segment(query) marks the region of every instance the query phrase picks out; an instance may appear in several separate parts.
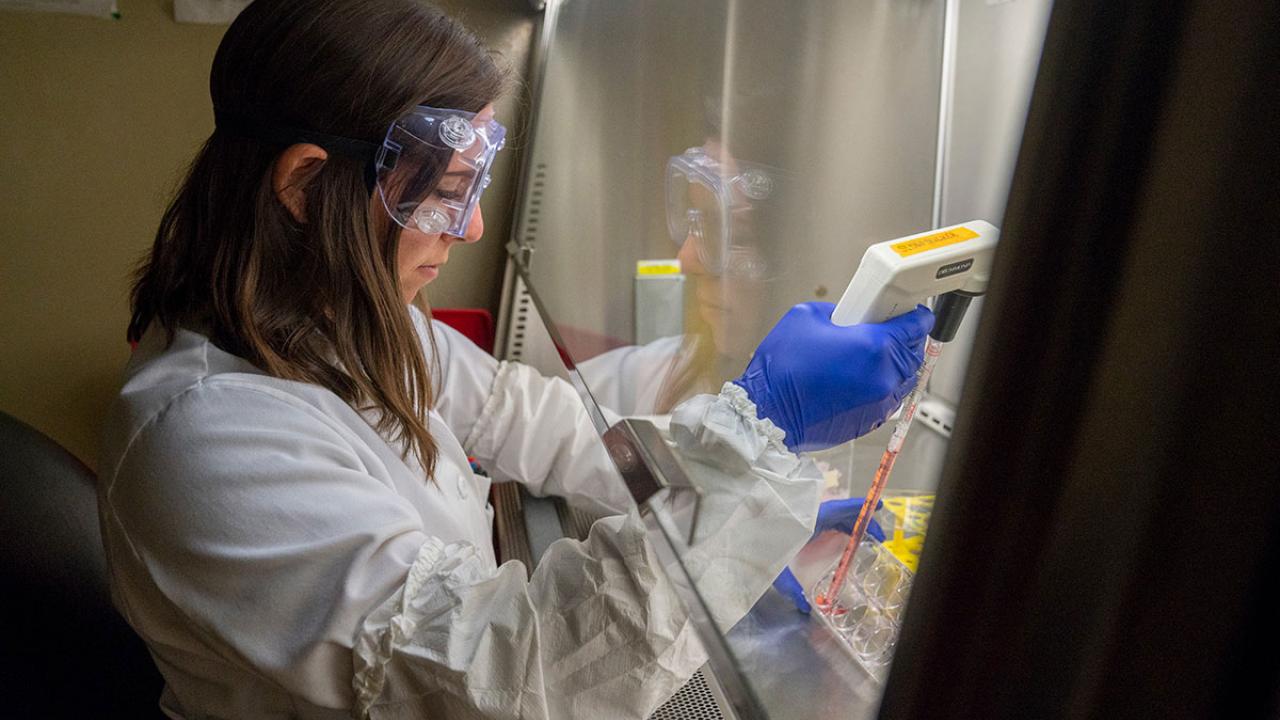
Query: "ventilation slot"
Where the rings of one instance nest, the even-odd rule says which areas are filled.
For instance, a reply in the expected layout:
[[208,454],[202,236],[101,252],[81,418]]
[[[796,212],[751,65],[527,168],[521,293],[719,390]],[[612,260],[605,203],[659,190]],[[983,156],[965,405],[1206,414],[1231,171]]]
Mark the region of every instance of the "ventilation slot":
[[526,340],[526,331],[530,324],[530,316],[535,310],[530,297],[522,280],[517,277],[515,292],[516,296],[515,309],[511,321],[510,330],[508,334],[507,359],[514,361],[520,361],[525,359]]
[[527,247],[532,248],[536,246],[536,240],[538,231],[539,217],[541,213],[547,176],[547,165],[543,163],[536,164],[522,222],[521,241]]

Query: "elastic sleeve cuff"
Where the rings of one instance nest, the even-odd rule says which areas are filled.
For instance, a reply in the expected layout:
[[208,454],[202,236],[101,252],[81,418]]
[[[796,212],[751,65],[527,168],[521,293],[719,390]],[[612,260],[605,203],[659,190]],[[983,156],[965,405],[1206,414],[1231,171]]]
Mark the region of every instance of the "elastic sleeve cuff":
[[[437,537],[428,537],[421,547],[402,587],[366,619],[353,649],[356,660],[356,670],[353,680],[356,718],[367,717],[370,709],[381,696],[386,685],[387,666],[395,652],[411,642],[418,625],[429,616],[450,611],[454,603],[451,588],[459,588],[479,581],[492,574],[474,547],[465,543],[445,543]],[[424,589],[430,585],[440,592],[434,604]]]
[[672,414],[671,433],[679,448],[689,456],[721,467],[730,471],[742,471],[752,467],[761,467],[785,476],[791,476],[796,470],[800,460],[787,450],[784,431],[767,418],[761,417],[745,389],[732,382],[726,382],[717,396],[699,395],[681,404]]

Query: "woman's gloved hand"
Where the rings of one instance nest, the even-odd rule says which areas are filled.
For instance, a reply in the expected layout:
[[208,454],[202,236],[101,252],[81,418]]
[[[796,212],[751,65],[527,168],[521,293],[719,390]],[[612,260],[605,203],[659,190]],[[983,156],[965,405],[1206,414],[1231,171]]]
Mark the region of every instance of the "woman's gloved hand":
[[[820,505],[813,535],[815,537],[828,530],[835,530],[846,534],[850,534],[863,505],[864,498],[849,498],[824,502]],[[773,587],[780,593],[792,601],[799,611],[806,614],[811,613],[811,607],[806,597],[802,586],[788,566],[773,582]],[[868,525],[866,532],[877,540],[884,542],[885,537],[882,529],[873,518]],[[882,507],[882,502],[877,502],[876,511]]]
[[916,370],[922,362],[925,339],[935,320],[931,311],[925,306],[883,323],[837,326],[830,321],[834,304],[813,302],[794,306],[777,323],[756,350],[744,374],[734,382],[744,388],[762,418],[767,418],[786,433],[785,444],[794,452],[828,448],[858,437],[878,427],[914,387]]

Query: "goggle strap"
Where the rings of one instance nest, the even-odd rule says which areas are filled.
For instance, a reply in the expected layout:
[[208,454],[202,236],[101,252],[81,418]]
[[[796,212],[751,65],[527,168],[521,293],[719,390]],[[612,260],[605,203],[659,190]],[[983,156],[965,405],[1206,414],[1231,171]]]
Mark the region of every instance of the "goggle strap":
[[272,144],[287,145],[302,143],[314,144],[332,153],[364,161],[366,186],[371,190],[376,178],[374,163],[380,144],[352,138],[281,125],[248,114],[214,107],[215,128],[236,136]]

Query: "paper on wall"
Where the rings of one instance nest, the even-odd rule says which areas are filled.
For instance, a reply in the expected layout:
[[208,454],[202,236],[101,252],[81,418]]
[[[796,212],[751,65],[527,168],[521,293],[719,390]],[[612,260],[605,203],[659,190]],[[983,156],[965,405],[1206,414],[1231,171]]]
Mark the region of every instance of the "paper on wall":
[[174,0],[174,16],[177,23],[230,24],[252,0]]
[[106,18],[118,18],[119,14],[116,0],[0,0],[0,9],[9,10],[30,10],[85,15]]

